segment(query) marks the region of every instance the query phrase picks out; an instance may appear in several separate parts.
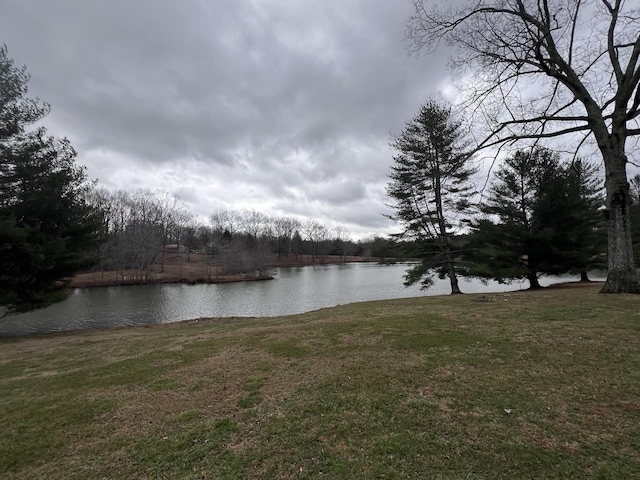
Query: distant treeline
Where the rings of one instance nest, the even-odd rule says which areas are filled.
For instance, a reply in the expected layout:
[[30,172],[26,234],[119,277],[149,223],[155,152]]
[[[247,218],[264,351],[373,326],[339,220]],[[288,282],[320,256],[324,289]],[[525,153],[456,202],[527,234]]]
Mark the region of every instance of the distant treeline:
[[277,258],[306,255],[315,260],[328,255],[347,257],[359,256],[376,257],[382,261],[404,255],[402,245],[378,236],[353,242],[347,229],[343,227],[329,228],[316,220],[269,216],[253,210],[219,210],[212,214],[207,222],[198,220],[179,199],[164,191],[152,191],[143,189],[111,191],[96,188],[91,194],[91,201],[102,214],[105,239],[98,252],[99,262],[96,269],[121,272],[122,277],[134,275],[140,280],[148,280],[153,269],[163,272],[167,253],[178,253],[184,261],[189,262],[193,253],[205,254],[210,263],[227,274],[252,273],[258,275]]

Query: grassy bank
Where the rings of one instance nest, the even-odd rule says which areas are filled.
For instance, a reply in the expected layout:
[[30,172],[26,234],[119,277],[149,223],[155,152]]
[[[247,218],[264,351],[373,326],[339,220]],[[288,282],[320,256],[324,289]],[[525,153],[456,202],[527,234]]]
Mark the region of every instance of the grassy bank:
[[640,296],[600,295],[596,285],[582,288],[558,288],[508,294],[437,297],[355,304],[292,317],[189,322],[177,325],[88,332],[0,340],[0,478],[130,479],[399,478],[462,479],[640,479]]

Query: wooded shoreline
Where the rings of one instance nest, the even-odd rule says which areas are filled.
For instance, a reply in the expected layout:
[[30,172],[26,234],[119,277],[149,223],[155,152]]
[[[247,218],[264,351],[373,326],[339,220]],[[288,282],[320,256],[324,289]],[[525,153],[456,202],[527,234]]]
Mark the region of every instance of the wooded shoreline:
[[263,269],[257,272],[224,273],[221,268],[206,255],[195,253],[189,254],[173,254],[166,254],[163,266],[155,263],[148,278],[143,278],[140,272],[127,270],[123,272],[114,270],[86,272],[75,275],[70,283],[73,288],[91,288],[109,286],[119,286],[149,284],[182,283],[194,284],[199,283],[226,283],[269,280],[273,278],[270,269],[284,267],[298,267],[360,262],[367,263],[380,263],[400,261],[396,259],[388,259],[377,257],[326,255],[318,256],[306,255],[291,255],[287,257],[279,257],[275,255],[269,260]]

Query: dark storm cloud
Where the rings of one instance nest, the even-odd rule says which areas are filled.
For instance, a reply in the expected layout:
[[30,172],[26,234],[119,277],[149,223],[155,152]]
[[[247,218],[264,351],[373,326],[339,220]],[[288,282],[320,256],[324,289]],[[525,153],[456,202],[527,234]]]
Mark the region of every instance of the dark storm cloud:
[[404,24],[411,11],[410,0],[253,1],[143,0],[89,1],[7,0],[0,18],[0,32],[17,64],[26,64],[32,76],[30,91],[51,103],[54,110],[45,123],[56,134],[69,136],[90,173],[110,188],[146,185],[179,193],[198,213],[207,214],[222,205],[274,209],[283,214],[297,214],[337,223],[346,222],[351,230],[390,227],[380,214],[384,210],[384,185],[392,156],[387,145],[390,133],[397,133],[427,98],[436,96],[444,78],[442,64],[435,58],[408,58],[403,42]]

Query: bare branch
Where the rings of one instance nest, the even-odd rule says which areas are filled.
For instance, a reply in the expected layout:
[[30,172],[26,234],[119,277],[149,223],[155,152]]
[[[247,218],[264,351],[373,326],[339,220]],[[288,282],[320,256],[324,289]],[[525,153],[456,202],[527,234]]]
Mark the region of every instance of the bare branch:
[[615,47],[615,31],[618,19],[619,11],[619,2],[616,2],[616,6],[612,6],[605,1],[605,4],[610,12],[611,18],[609,25],[608,33],[607,37],[608,41],[608,51],[613,71],[619,87],[623,81],[623,72],[619,61],[617,49]]

